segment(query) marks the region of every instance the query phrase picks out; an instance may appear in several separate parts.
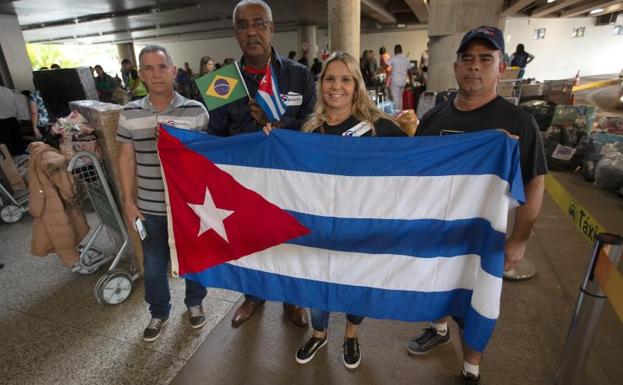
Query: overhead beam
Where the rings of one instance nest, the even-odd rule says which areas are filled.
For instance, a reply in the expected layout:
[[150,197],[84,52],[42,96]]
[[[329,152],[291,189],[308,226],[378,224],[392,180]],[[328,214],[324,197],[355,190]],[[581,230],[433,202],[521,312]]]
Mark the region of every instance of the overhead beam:
[[172,12],[187,9],[197,9],[196,5],[183,5],[179,6],[171,6],[155,8],[151,6],[142,7],[121,11],[87,15],[73,18],[63,19],[40,23],[35,23],[21,26],[21,31],[26,31],[44,28],[89,23],[105,20],[122,19],[148,15],[156,13],[163,14],[161,13]]
[[619,11],[623,9],[623,2],[616,4],[605,7],[603,12],[600,13],[595,15],[596,16],[604,15],[607,14]]
[[361,0],[361,11],[367,15],[384,24],[396,24],[397,20],[393,14],[388,11],[380,4],[375,0]]
[[610,1],[606,1],[601,0],[597,1],[593,1],[571,9],[566,11],[562,12],[561,17],[572,17],[585,14],[596,8],[605,8],[609,6],[619,4],[623,2],[622,0]]
[[545,16],[561,10],[577,3],[586,0],[567,0],[565,1],[557,2],[550,4],[544,5],[533,10],[530,15],[532,17],[543,17]]
[[424,23],[428,23],[429,13],[428,0],[404,0],[405,2],[416,16],[419,22]]
[[502,12],[501,16],[512,16],[516,14],[521,10],[525,8],[535,2],[535,0],[517,0],[515,2]]

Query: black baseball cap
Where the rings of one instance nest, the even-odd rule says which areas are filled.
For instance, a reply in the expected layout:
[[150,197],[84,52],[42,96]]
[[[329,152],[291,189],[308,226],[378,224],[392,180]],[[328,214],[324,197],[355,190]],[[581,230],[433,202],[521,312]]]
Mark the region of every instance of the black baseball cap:
[[462,52],[470,42],[476,39],[480,39],[484,40],[488,42],[498,50],[504,52],[504,39],[503,34],[501,30],[495,27],[489,26],[481,26],[471,30],[464,35],[461,42],[457,52],[458,53]]

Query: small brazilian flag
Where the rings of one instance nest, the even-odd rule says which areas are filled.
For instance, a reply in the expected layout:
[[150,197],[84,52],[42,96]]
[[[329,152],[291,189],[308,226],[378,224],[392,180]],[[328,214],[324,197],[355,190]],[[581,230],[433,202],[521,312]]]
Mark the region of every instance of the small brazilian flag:
[[215,109],[244,97],[248,96],[247,90],[236,63],[222,67],[222,68],[216,71],[211,72],[201,77],[196,79],[197,86],[202,95],[207,107],[207,109],[211,111]]

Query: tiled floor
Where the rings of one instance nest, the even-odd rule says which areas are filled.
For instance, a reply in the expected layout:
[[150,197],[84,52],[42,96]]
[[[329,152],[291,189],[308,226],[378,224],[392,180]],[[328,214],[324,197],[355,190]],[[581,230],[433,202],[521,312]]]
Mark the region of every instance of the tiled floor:
[[[207,319],[206,326],[199,330],[192,329],[187,320],[186,308],[183,304],[184,284],[181,279],[170,279],[173,308],[170,319],[160,339],[153,343],[147,343],[142,340],[142,331],[149,319],[144,297],[142,280],[138,280],[128,300],[120,305],[112,306],[98,304],[93,294],[94,285],[105,269],[91,276],[79,276],[62,266],[56,257],[37,258],[29,255],[31,218],[27,216],[18,223],[11,225],[0,224],[0,262],[6,265],[0,272],[0,383],[13,385],[88,384],[167,384],[186,363],[215,326],[239,298],[239,294],[218,289],[210,289],[204,303]],[[111,249],[105,236],[97,240],[101,248]]]

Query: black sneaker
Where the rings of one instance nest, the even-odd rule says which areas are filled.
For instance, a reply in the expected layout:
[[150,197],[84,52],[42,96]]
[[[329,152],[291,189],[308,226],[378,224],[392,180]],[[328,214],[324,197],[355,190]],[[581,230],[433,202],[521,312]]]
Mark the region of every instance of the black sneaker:
[[458,385],[478,385],[479,383],[480,376],[475,376],[474,374],[467,372],[468,373],[462,372],[455,379],[455,384]]
[[143,336],[143,340],[147,342],[152,342],[159,338],[162,330],[168,319],[161,319],[152,317],[147,327],[145,328]]
[[204,325],[206,321],[205,316],[202,305],[197,305],[195,306],[188,307],[189,320],[192,328],[200,328]]
[[416,355],[421,355],[425,354],[429,352],[434,348],[450,342],[450,332],[448,328],[446,335],[442,335],[438,334],[436,329],[432,326],[424,329],[423,333],[411,340],[407,345],[407,349],[409,354]]
[[361,361],[361,355],[357,338],[344,338],[344,342],[343,347],[344,350],[343,355],[343,362],[346,368],[350,369],[354,369],[358,367]]
[[295,357],[296,361],[300,364],[305,364],[311,361],[314,357],[316,353],[320,348],[324,347],[327,343],[327,337],[321,338],[317,338],[312,336],[296,353]]

